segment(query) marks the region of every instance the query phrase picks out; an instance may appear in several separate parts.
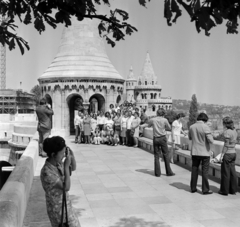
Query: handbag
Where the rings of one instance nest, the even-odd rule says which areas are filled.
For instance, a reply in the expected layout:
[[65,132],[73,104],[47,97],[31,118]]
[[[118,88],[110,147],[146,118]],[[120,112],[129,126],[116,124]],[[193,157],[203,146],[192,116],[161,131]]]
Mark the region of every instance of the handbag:
[[[61,222],[59,226],[60,227],[69,227],[68,221],[67,208],[66,194],[65,189],[65,182],[63,182],[63,192],[62,205],[62,209]],[[65,206],[66,214],[66,222],[63,222],[64,216],[64,208]]]

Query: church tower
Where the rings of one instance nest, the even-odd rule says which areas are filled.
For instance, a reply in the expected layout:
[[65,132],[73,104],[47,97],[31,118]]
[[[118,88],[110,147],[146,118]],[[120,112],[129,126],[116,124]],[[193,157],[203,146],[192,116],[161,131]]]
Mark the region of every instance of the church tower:
[[136,101],[135,100],[135,97],[134,92],[136,84],[137,86],[137,81],[134,75],[132,66],[131,65],[130,71],[128,77],[126,81],[126,93],[127,99],[125,99],[129,102],[133,101],[132,102]]

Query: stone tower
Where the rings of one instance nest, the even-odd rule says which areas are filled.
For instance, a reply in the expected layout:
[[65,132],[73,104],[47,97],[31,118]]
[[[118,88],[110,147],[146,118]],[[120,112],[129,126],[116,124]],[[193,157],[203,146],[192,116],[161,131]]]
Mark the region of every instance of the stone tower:
[[123,94],[124,79],[122,77],[116,70],[110,61],[106,53],[103,39],[99,36],[98,29],[98,20],[85,19],[80,22],[74,19],[71,26],[64,29],[60,45],[56,56],[46,71],[38,79],[41,87],[43,96],[45,96],[48,101],[52,106],[54,112],[53,121],[53,128],[59,131],[61,128],[65,133],[65,135],[69,135],[69,133],[74,133],[74,116],[77,110],[90,110],[91,112],[95,112],[108,109],[110,104],[114,104],[120,101]]
[[134,91],[135,89],[136,84],[137,86],[137,81],[134,75],[132,66],[131,66],[129,74],[126,81],[126,94],[127,98],[126,100],[130,102],[132,101],[133,103],[135,99]]

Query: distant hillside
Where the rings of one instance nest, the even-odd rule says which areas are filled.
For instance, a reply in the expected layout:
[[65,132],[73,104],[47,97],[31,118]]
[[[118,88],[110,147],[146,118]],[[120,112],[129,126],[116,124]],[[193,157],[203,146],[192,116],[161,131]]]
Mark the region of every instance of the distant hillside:
[[[240,106],[227,106],[214,104],[198,103],[199,105],[199,109],[198,107],[199,112],[206,112],[212,122],[216,122],[216,124],[220,127],[222,118],[226,116],[231,116],[234,121],[236,127],[238,127],[240,120]],[[182,100],[174,99],[173,102],[173,110],[177,112],[183,112],[187,115],[189,114],[189,110],[191,101],[189,100]]]

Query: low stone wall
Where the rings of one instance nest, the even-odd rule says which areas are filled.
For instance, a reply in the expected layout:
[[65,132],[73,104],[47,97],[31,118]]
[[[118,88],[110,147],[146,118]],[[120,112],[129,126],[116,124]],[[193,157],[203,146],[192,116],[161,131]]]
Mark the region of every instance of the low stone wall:
[[[214,140],[214,142],[215,143],[211,144],[211,149],[214,153],[214,157],[221,153],[221,152],[223,148],[223,142]],[[153,132],[152,128],[145,128],[144,130],[143,137],[147,138],[152,140],[153,138]],[[181,144],[188,144],[189,150],[191,149],[191,141],[186,137],[182,135],[181,136]],[[240,145],[236,145],[236,152],[237,154],[236,165],[240,166]],[[168,132],[167,132],[169,136],[172,133]]]
[[0,192],[0,227],[22,227],[24,217],[32,184],[33,180],[34,173],[37,165],[38,159],[38,133],[35,133],[33,138],[27,147],[7,181]]

